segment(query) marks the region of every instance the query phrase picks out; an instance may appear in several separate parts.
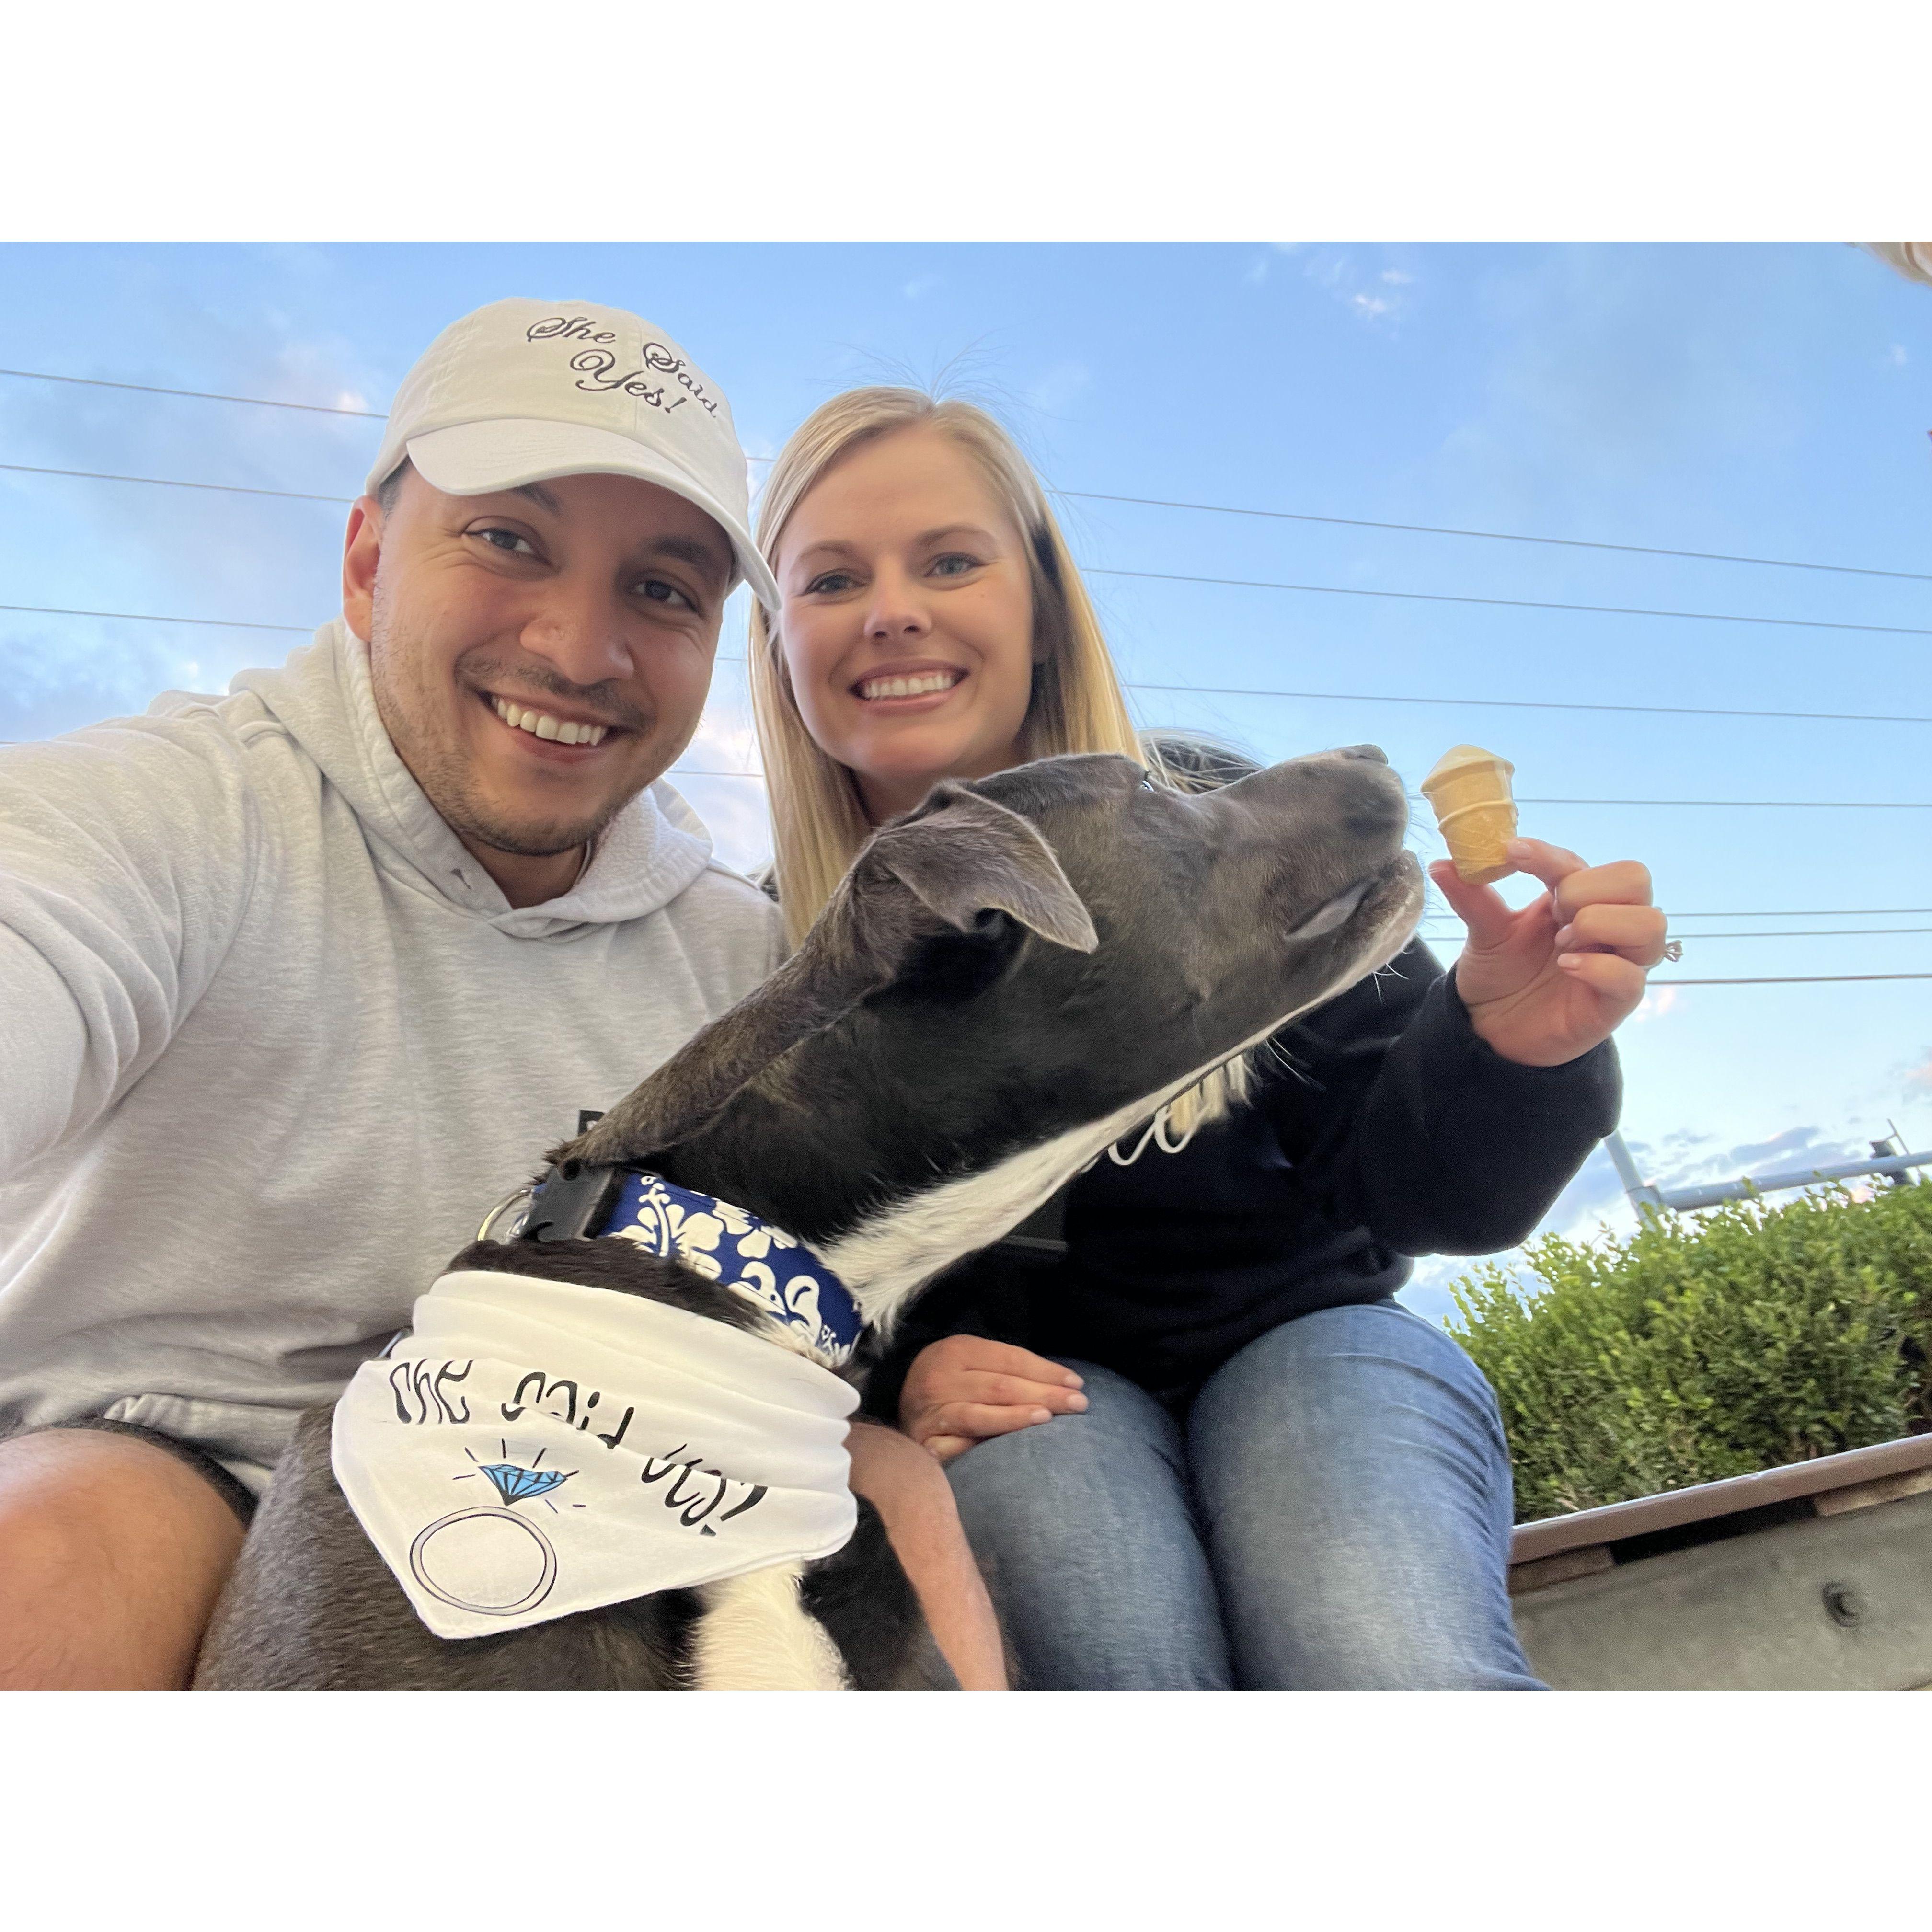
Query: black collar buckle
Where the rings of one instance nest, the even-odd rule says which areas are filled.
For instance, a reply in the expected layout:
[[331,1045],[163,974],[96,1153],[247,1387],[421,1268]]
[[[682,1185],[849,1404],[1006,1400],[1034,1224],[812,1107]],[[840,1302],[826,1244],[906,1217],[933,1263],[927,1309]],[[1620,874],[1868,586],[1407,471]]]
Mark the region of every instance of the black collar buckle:
[[546,1169],[532,1193],[517,1240],[547,1243],[573,1238],[593,1238],[608,1220],[620,1187],[623,1168],[568,1160]]

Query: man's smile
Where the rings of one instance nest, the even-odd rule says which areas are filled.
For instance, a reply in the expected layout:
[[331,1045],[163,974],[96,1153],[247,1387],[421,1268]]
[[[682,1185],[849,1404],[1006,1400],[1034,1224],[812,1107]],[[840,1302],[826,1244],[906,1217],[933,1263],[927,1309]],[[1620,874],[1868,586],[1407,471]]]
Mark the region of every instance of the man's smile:
[[626,728],[590,718],[575,707],[545,705],[540,708],[520,698],[478,691],[476,698],[505,730],[513,734],[520,750],[549,764],[583,764],[595,760],[607,740],[633,736]]
[[496,695],[488,698],[492,709],[504,723],[544,741],[593,746],[602,742],[611,728],[607,724],[561,716],[548,710],[539,710]]

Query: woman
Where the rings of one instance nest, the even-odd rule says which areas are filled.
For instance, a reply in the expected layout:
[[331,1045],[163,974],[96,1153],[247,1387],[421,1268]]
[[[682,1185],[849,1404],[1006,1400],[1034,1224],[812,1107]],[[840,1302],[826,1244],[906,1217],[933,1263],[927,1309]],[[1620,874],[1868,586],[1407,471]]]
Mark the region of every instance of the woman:
[[[1636,1006],[1665,933],[1640,865],[1587,868],[1575,855],[1524,839],[1511,855],[1552,890],[1522,913],[1438,865],[1434,880],[1470,933],[1452,976],[1420,946],[1170,1106],[1151,1130],[1076,1179],[1064,1195],[1065,1253],[1004,1244],[955,1270],[915,1306],[872,1382],[866,1401],[941,1458],[1012,1642],[1022,1682],[1035,1688],[1536,1686],[1511,1626],[1504,1578],[1512,1510],[1508,1460],[1493,1393],[1454,1340],[1393,1301],[1414,1253],[1491,1252],[1522,1238],[1616,1118],[1619,1080],[1609,1033]],[[1202,747],[1138,742],[1092,609],[1036,478],[1004,430],[979,410],[898,388],[867,388],[825,404],[790,439],[765,486],[758,536],[781,586],[780,610],[752,616],[751,686],[772,802],[777,890],[795,943],[872,828],[948,776],[972,778],[1053,753],[1114,751],[1143,758],[1157,782],[1198,788],[1232,774]]]

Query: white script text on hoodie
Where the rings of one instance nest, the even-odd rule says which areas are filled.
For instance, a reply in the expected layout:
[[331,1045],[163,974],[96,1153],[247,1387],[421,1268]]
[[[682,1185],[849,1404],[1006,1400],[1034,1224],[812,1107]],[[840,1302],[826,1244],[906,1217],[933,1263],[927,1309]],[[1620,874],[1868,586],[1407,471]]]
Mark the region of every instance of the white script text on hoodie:
[[394,751],[374,706],[365,647],[338,621],[278,670],[242,673],[225,699],[168,694],[148,715],[0,751],[0,1432],[106,1412],[194,1442],[259,1490],[302,1408],[334,1400],[358,1363],[380,1347],[501,1195],[529,1179],[543,1149],[576,1131],[579,1110],[604,1108],[767,974],[782,952],[776,908],[712,858],[710,835],[668,784],[654,786],[606,828],[586,875],[562,898],[515,910],[430,805]]

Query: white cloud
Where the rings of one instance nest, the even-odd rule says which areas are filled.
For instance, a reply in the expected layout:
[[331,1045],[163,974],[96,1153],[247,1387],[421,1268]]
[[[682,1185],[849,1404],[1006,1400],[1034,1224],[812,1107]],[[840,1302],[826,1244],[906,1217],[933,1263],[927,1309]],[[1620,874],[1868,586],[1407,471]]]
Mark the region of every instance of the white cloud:
[[1032,409],[1048,416],[1064,415],[1091,381],[1091,372],[1085,364],[1073,361],[1064,361],[1052,366],[1027,390],[1026,400]]
[[1329,250],[1309,254],[1304,262],[1304,276],[1328,293],[1366,325],[1380,329],[1391,329],[1406,309],[1408,298],[1402,291],[1412,279],[1406,272],[1392,267],[1370,273],[1344,250]]
[[[723,862],[746,873],[767,862],[771,850],[766,790],[760,778],[736,775],[757,773],[760,757],[742,663],[721,663],[717,668],[710,697],[693,740],[665,776],[691,805],[712,832],[717,856]],[[724,634],[733,652],[742,650],[742,625],[734,625],[728,612]],[[740,592],[732,600],[735,606],[745,594]]]
[[[0,653],[8,665],[0,736],[40,736],[142,710],[163,690],[188,687],[220,692],[242,668],[278,662],[310,626],[336,614],[345,503],[143,484],[37,478],[8,493],[15,544],[17,602],[294,626],[294,633],[68,618],[10,618],[0,630]],[[353,499],[380,438],[380,422],[350,417],[114,390],[20,382],[0,393],[0,432],[16,460],[68,469]],[[260,313],[230,315],[190,304],[152,328],[150,352],[104,371],[119,380],[346,408],[380,407],[389,382],[344,342],[294,338],[291,318]],[[170,326],[191,348],[166,358]]]
[[1268,280],[1275,256],[1292,256],[1302,251],[1307,244],[1292,242],[1276,242],[1266,244],[1265,251],[1253,258],[1243,274],[1243,282],[1252,285],[1258,285]]
[[1904,345],[1895,344],[1891,346],[1888,358],[1894,367],[1905,367],[1909,361],[1908,353]]
[[915,278],[902,286],[902,295],[907,301],[917,301],[939,286],[941,279],[937,274],[927,274]]

